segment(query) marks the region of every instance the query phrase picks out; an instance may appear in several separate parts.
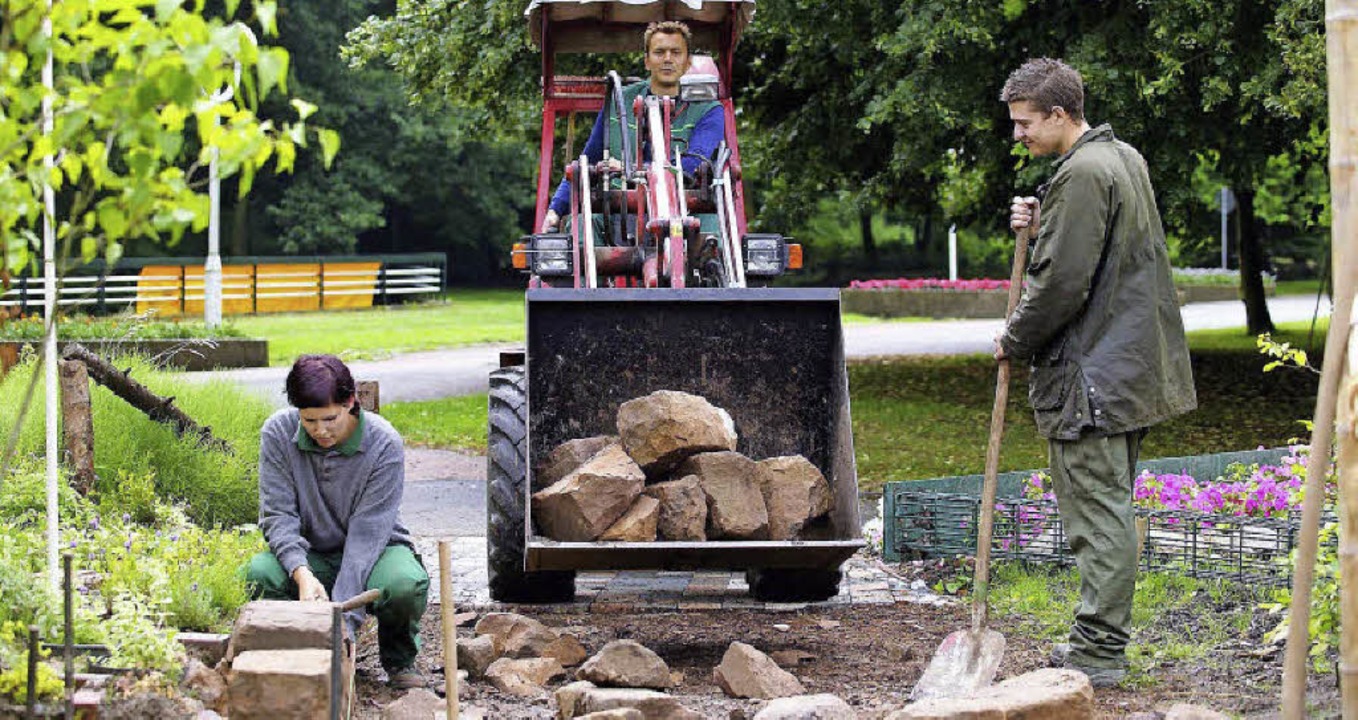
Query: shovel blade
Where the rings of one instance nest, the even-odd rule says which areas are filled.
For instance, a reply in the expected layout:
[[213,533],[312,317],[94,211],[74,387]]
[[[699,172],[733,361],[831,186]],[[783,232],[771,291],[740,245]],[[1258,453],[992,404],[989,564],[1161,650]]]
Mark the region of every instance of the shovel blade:
[[940,698],[965,697],[991,684],[997,672],[1005,650],[1005,640],[1002,634],[993,630],[961,630],[948,635],[940,646],[910,695],[912,701]]

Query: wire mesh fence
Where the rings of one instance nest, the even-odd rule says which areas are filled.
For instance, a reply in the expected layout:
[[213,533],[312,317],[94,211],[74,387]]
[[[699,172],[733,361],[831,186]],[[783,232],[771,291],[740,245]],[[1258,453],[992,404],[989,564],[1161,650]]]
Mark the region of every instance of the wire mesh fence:
[[[1185,510],[1136,510],[1139,566],[1144,570],[1172,571],[1200,578],[1224,578],[1247,583],[1283,585],[1290,581],[1291,567],[1287,560],[1296,543],[1300,522],[1298,513],[1275,517],[1240,517]],[[891,489],[890,516],[887,524],[888,542],[900,558],[942,557],[975,554],[980,499],[976,495],[910,490],[899,486]],[[1055,501],[1022,497],[997,498],[991,557],[1063,565],[1073,564]]]

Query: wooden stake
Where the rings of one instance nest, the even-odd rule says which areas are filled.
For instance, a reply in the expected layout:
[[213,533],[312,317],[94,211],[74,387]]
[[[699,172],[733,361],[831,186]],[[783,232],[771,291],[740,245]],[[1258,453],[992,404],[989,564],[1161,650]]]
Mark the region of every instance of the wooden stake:
[[456,645],[456,628],[457,624],[453,589],[451,553],[451,543],[445,539],[439,542],[440,599],[441,616],[443,635],[445,688],[446,698],[446,720],[458,720],[460,714],[458,694],[458,675]]
[[61,387],[63,440],[72,474],[72,486],[82,495],[88,495],[94,484],[95,474],[93,458],[94,440],[88,374],[84,364],[74,360],[61,360],[59,367],[59,379]]
[[379,382],[360,380],[355,383],[356,387],[355,390],[360,407],[365,411],[380,414],[380,403]]
[[[1323,480],[1328,466],[1341,375],[1344,367],[1358,272],[1358,249],[1347,248],[1358,234],[1358,207],[1354,207],[1354,176],[1358,155],[1358,95],[1351,89],[1358,80],[1358,0],[1327,0],[1326,13],[1329,96],[1331,193],[1333,206],[1331,247],[1335,306],[1327,336],[1321,382],[1318,392],[1292,592],[1282,691],[1282,714],[1285,720],[1302,720],[1306,715],[1306,668],[1309,646],[1309,617],[1320,517],[1324,496]],[[1342,676],[1351,676],[1357,667],[1353,634],[1358,632],[1354,573],[1346,571],[1341,590],[1342,619],[1341,664]],[[1341,525],[1340,556],[1353,567],[1355,546],[1354,527],[1351,516]],[[1345,682],[1342,697],[1344,718],[1358,718],[1358,703],[1353,682]],[[1354,486],[1343,489],[1345,508],[1358,501]],[[1341,478],[1341,485],[1353,486],[1354,478]]]

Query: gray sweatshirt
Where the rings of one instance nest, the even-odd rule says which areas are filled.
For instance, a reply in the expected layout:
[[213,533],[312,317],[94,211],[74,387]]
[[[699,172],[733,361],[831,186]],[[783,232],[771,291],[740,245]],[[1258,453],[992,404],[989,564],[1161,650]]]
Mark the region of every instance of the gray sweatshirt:
[[[307,564],[307,552],[342,553],[340,568],[330,596],[338,602],[362,593],[373,566],[387,545],[395,542],[413,547],[410,534],[400,521],[399,510],[404,484],[403,443],[398,433],[387,420],[373,413],[362,413],[360,427],[345,445],[327,450],[319,449],[301,427],[299,411],[292,407],[275,412],[262,427],[259,465],[260,525],[270,548],[289,577],[297,567]],[[363,611],[352,612],[347,617],[352,632],[362,620]]]

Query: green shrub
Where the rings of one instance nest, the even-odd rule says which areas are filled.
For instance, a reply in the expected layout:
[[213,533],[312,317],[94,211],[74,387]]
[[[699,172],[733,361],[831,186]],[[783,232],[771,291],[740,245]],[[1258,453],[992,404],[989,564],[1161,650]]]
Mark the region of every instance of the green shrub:
[[[95,441],[96,489],[100,496],[124,496],[118,485],[127,478],[153,478],[158,497],[185,502],[191,517],[199,523],[232,526],[257,520],[257,486],[258,430],[272,409],[264,400],[226,381],[194,381],[181,375],[159,371],[142,358],[114,358],[116,366],[131,369],[134,378],[158,394],[175,398],[175,404],[235,449],[231,454],[203,447],[194,439],[176,437],[169,426],[153,421],[100,385],[90,384]],[[26,362],[13,369],[0,384],[0,435],[7,438],[37,363]],[[20,432],[19,454],[41,454],[45,437],[42,407],[43,379],[39,378],[34,400]],[[145,502],[126,496],[120,502]]]
[[[59,333],[62,340],[120,339],[125,340],[154,339],[200,339],[241,337],[245,334],[232,324],[224,324],[210,329],[204,322],[171,320],[158,320],[149,315],[119,315],[98,317],[85,315],[74,315],[60,318]],[[41,340],[45,335],[45,325],[42,317],[32,316],[0,322],[0,340]]]

